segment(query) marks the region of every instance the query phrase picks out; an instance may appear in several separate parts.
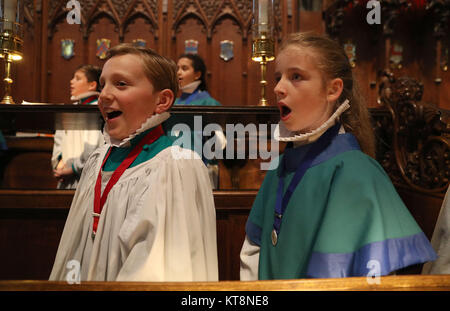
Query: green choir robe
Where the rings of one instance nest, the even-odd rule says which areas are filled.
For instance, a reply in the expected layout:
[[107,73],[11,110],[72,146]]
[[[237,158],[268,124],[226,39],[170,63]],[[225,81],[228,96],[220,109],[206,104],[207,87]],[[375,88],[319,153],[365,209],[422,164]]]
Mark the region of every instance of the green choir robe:
[[273,230],[274,216],[274,209],[279,178],[283,167],[285,174],[284,191],[288,186],[296,169],[313,143],[295,148],[287,148],[281,157],[278,168],[268,171],[254,203],[246,225],[246,234],[253,243],[260,246],[258,279],[286,279],[312,277],[319,278],[375,275],[386,275],[391,272],[407,266],[436,259],[436,255],[426,237],[401,200],[386,173],[377,162],[359,150],[359,146],[354,135],[347,133],[336,136],[328,147],[316,157],[295,189],[284,213],[276,246],[272,244],[271,234]]
[[182,93],[180,97],[175,100],[174,105],[180,105],[201,106],[220,106],[220,103],[216,100],[210,96],[210,94],[206,91],[201,91],[197,89],[192,93]]

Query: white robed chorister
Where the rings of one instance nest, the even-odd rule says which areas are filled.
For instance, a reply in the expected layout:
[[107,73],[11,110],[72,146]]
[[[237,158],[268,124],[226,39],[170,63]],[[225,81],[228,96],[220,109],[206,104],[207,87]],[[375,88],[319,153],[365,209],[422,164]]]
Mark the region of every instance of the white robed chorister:
[[[105,155],[112,144],[123,146],[136,135],[161,123],[170,116],[168,112],[150,117],[136,133],[120,142],[113,142],[105,130],[105,145],[94,152],[87,162],[73,200],[49,280],[66,280],[69,272],[68,263],[74,260],[80,263],[80,281],[218,281],[218,272],[215,207],[207,170],[199,156],[192,151],[175,146],[167,147],[149,160],[127,169],[110,191],[101,213],[96,233],[93,237],[93,209],[95,181]],[[102,192],[111,176],[113,172],[102,172]]]

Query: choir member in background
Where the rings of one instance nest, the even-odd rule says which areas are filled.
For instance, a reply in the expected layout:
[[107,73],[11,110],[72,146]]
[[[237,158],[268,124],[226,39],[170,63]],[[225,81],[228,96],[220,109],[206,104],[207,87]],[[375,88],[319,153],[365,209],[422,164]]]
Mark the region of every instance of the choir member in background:
[[[104,144],[103,135],[100,130],[56,130],[54,137],[54,146],[51,161],[55,178],[57,178],[58,182],[57,189],[75,189],[85,164],[88,158],[93,151]],[[91,65],[81,65],[75,72],[70,82],[71,99],[77,105],[97,105],[99,93],[99,78],[102,70],[99,67]]]
[[207,90],[206,77],[207,68],[202,58],[196,54],[184,54],[179,57],[177,64],[177,75],[181,92],[181,96],[176,99],[174,105],[210,106],[219,106],[220,104],[218,101],[211,97]]
[[[177,74],[181,95],[175,101],[174,105],[193,106],[220,106],[220,103],[210,95],[207,89],[206,76],[207,68],[202,58],[196,54],[183,54],[178,58],[177,65]],[[207,166],[212,188],[215,189],[219,188],[219,167],[216,159],[207,159],[202,153],[201,155],[204,162]],[[199,140],[199,145],[203,146],[206,141],[212,137],[203,136],[203,132],[198,132],[194,131],[192,122],[189,122],[191,127],[191,149],[195,151],[196,144],[195,139]],[[226,147],[226,140],[223,131],[214,131],[215,138],[218,143],[214,145],[222,150]],[[165,124],[169,130],[177,123],[177,119],[175,118]],[[176,133],[171,139],[175,140],[179,137],[180,133]],[[178,119],[179,122],[183,122],[183,119]]]

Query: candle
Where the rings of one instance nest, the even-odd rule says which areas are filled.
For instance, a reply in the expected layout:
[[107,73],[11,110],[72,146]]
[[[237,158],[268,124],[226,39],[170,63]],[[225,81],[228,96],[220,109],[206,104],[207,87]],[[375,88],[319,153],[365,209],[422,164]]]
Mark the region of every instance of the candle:
[[17,0],[5,0],[3,1],[2,1],[4,5],[4,14],[3,18],[11,22],[15,22],[17,10]]
[[270,0],[258,0],[258,29],[260,33],[263,32],[267,32],[268,30],[268,1]]

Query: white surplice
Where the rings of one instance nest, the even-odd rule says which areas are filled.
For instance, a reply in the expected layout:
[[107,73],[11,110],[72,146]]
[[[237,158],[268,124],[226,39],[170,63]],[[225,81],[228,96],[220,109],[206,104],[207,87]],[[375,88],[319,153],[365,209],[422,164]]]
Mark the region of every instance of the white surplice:
[[[68,280],[69,273],[73,273],[71,263],[75,262],[81,264],[80,275],[81,281],[218,281],[218,269],[216,233],[216,220],[213,196],[207,169],[198,155],[192,151],[175,146],[168,147],[149,160],[127,169],[111,190],[102,210],[95,238],[92,237],[94,190],[97,175],[110,144],[106,144],[93,153],[86,164],[72,203],[49,280]],[[102,193],[110,177],[113,172],[102,172]]]

